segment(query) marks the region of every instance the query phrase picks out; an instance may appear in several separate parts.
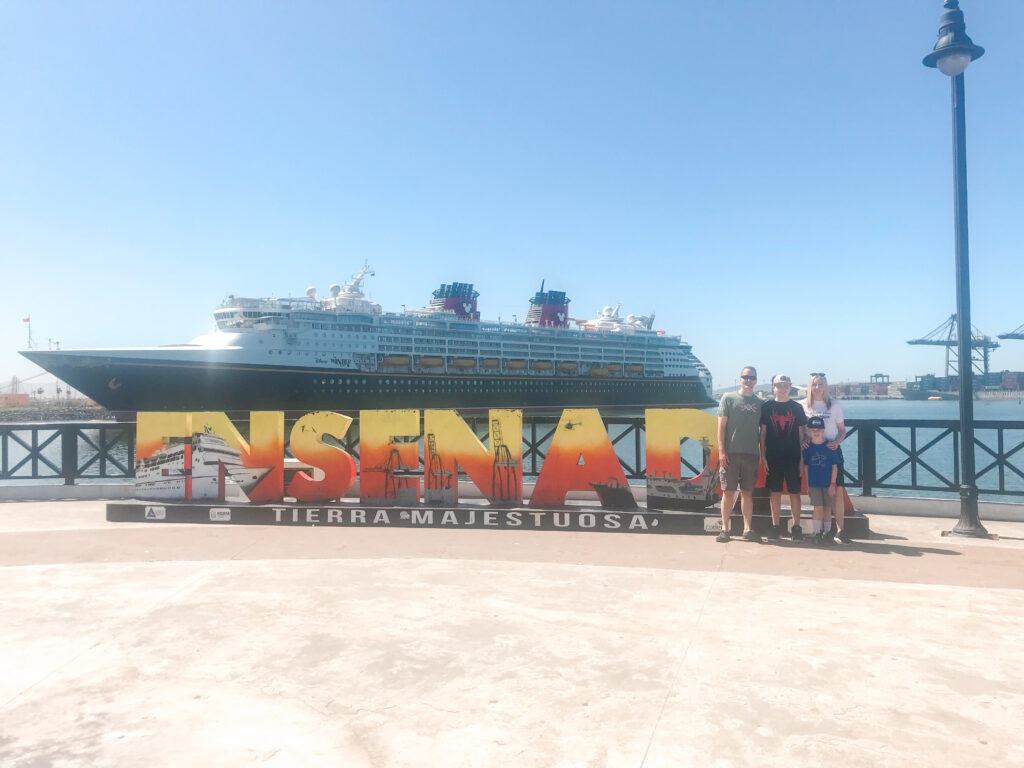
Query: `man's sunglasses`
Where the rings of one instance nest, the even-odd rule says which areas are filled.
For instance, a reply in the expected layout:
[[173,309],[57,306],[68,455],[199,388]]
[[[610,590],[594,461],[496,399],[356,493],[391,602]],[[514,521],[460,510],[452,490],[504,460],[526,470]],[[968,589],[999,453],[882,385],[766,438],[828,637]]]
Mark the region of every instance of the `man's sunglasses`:
[[758,376],[754,375],[741,375],[740,379],[745,380],[751,380],[756,381]]

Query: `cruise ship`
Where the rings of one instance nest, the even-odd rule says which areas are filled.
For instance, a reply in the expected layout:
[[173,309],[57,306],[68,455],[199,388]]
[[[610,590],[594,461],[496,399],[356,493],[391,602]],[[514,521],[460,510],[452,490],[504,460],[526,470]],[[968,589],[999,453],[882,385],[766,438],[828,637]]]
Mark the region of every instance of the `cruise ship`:
[[606,306],[591,320],[575,320],[569,316],[570,300],[563,291],[540,290],[532,297],[524,323],[482,322],[473,284],[455,282],[438,287],[426,308],[388,313],[363,295],[363,282],[374,273],[366,265],[344,286],[332,285],[326,298],[310,287],[303,298],[252,299],[229,296],[213,314],[217,330],[186,343],[159,347],[23,351],[23,355],[111,411],[221,410],[347,411],[390,408],[589,407],[617,408],[711,406],[711,374],[681,338],[653,329],[654,316],[619,315],[619,307]]

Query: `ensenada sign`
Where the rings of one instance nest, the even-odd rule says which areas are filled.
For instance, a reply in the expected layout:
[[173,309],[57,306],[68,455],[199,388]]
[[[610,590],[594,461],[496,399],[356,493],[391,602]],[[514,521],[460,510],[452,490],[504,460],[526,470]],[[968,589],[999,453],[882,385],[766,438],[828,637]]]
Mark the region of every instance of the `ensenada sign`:
[[[522,447],[523,422],[521,409],[493,409],[488,412],[489,438],[486,445],[456,410],[362,410],[359,415],[359,461],[340,446],[354,420],[338,412],[318,411],[302,415],[291,427],[287,441],[294,458],[314,471],[298,470],[286,483],[284,411],[250,412],[248,441],[224,412],[139,412],[137,417],[136,496],[141,499],[172,502],[219,501],[242,495],[253,505],[274,505],[288,497],[303,505],[344,499],[359,479],[359,504],[367,508],[423,505],[436,508],[457,506],[460,471],[494,508],[510,509],[523,506]],[[648,498],[663,499],[665,508],[705,507],[714,500],[718,455],[715,416],[699,409],[646,409],[644,417]],[[562,506],[569,491],[628,488],[622,467],[597,409],[566,409],[561,413],[528,503],[529,508],[548,509]],[[680,442],[688,437],[704,446],[705,465],[699,475],[689,479],[681,476]],[[419,439],[423,444],[423,471],[420,467]],[[502,522],[518,520],[502,515]]]

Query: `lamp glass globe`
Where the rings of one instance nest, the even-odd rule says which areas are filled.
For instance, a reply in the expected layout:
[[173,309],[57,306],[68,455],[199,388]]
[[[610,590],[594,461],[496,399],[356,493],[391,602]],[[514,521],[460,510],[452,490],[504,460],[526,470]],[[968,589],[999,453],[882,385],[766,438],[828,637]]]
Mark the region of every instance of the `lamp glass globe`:
[[937,60],[936,65],[939,70],[944,74],[950,77],[955,77],[964,72],[971,60],[970,54],[961,52],[954,52],[941,57]]

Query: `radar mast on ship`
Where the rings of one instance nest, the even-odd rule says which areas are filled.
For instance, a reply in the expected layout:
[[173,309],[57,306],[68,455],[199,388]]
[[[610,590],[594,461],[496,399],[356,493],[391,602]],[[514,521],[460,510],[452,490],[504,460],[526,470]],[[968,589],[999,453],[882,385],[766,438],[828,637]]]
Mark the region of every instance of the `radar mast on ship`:
[[376,275],[368,264],[364,264],[364,267],[346,283],[340,292],[341,297],[348,298],[363,298],[362,287],[363,280],[368,276]]
[[367,264],[362,267],[342,288],[336,284],[330,285],[331,298],[322,302],[323,309],[332,309],[350,312],[368,312],[372,314],[381,314],[381,306],[366,300],[362,291],[362,283],[367,276],[375,276],[374,270]]

